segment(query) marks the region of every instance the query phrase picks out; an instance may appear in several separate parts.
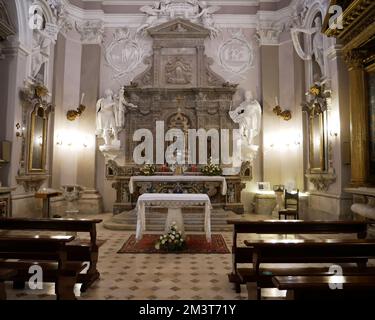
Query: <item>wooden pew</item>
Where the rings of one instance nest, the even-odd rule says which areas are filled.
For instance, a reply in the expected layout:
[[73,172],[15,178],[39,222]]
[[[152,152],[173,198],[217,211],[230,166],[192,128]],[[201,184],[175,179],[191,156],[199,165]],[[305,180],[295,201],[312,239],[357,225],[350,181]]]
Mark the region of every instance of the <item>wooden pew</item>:
[[[339,277],[335,276],[277,276],[272,278],[272,281],[276,288],[280,290],[287,290],[287,298],[295,300],[303,300],[320,299],[318,300],[337,299],[369,299],[375,297],[375,275],[370,276],[362,275],[357,276],[343,276]],[[341,289],[331,289],[329,285],[334,283],[336,285],[341,285]]]
[[6,296],[5,283],[3,282],[10,280],[12,276],[16,275],[18,273],[14,270],[8,269],[0,269],[0,300],[6,300]]
[[[14,231],[18,230],[23,231],[38,231],[71,232],[88,232],[90,235],[90,243],[82,242],[78,239],[67,245],[68,261],[88,262],[89,267],[86,273],[79,274],[77,282],[82,283],[81,292],[85,292],[90,285],[97,280],[100,276],[97,266],[99,251],[97,243],[97,236],[96,225],[103,220],[99,219],[41,219],[19,218],[0,218],[0,230],[9,230]],[[22,280],[19,282],[15,282],[15,287],[21,288],[25,285]]]
[[71,242],[75,238],[71,236],[48,236],[44,235],[36,236],[31,236],[23,235],[21,236],[0,236],[0,259],[2,259],[2,269],[10,269],[17,272],[6,280],[15,281],[19,279],[30,279],[29,268],[34,265],[41,266],[43,273],[43,282],[55,282],[55,292],[58,300],[75,300],[74,287],[77,281],[77,277],[84,267],[83,263],[67,261],[67,243]]
[[237,247],[237,242],[238,234],[356,234],[357,238],[362,239],[366,238],[367,232],[367,222],[351,221],[316,221],[286,220],[249,221],[239,220],[228,220],[227,223],[233,226],[232,264],[232,272],[228,276],[230,282],[235,284],[235,289],[238,294],[241,290],[240,285],[252,280],[254,280],[254,274],[251,268],[238,268],[238,263],[252,263],[252,249],[248,247]]
[[[253,267],[257,289],[257,295],[259,300],[261,297],[261,289],[273,287],[272,276],[306,276],[310,275],[325,276],[333,275],[334,273],[330,273],[328,267],[316,267],[313,265],[319,263],[342,264],[344,275],[375,275],[375,269],[366,267],[368,259],[375,258],[375,240],[251,240],[244,243],[253,249]],[[280,268],[260,268],[261,264],[297,264],[296,266],[279,269]],[[309,268],[303,267],[299,267],[298,264],[310,264]],[[357,264],[357,267],[350,264]]]

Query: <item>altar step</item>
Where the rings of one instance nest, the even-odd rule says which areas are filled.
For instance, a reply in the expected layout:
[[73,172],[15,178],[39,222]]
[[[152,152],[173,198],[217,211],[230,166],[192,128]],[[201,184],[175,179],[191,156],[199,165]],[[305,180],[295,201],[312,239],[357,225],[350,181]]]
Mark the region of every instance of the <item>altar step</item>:
[[[104,228],[115,230],[128,230],[135,231],[136,227],[137,219],[135,211],[131,211],[129,212],[125,212],[121,214],[113,216],[110,220],[104,223]],[[190,232],[204,232],[204,213],[183,213],[184,221],[185,231]],[[214,232],[227,231],[231,231],[232,227],[226,223],[229,213],[228,211],[220,210],[214,210],[211,214],[211,230]],[[146,215],[146,231],[155,231],[162,232],[164,231],[167,214],[163,213],[153,212],[153,213]]]

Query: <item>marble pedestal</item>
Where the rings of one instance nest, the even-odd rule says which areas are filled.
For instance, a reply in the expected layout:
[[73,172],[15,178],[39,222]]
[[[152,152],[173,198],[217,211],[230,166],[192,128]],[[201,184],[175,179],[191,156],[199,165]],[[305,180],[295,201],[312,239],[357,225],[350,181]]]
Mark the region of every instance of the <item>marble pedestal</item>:
[[256,214],[265,215],[269,215],[271,216],[276,205],[276,198],[275,194],[270,192],[271,193],[256,193],[254,199],[254,209]]

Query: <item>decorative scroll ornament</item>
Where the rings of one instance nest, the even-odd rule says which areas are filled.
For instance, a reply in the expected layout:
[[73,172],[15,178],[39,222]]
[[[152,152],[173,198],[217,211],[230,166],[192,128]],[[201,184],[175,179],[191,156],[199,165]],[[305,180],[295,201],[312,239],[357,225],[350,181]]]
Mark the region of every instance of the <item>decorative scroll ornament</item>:
[[236,31],[231,32],[230,39],[222,43],[219,48],[218,55],[220,64],[225,70],[234,74],[243,74],[247,72],[253,66],[254,58],[254,51],[250,43],[246,39],[241,29]]
[[122,77],[128,76],[140,65],[147,55],[149,50],[146,49],[146,45],[135,35],[132,37],[129,30],[126,28],[121,29],[117,29],[113,35],[113,39],[105,49],[105,57],[106,61],[111,68],[116,72],[113,77],[115,79],[124,78]]
[[314,186],[317,191],[324,192],[328,191],[330,186],[334,183],[335,183],[337,178],[336,174],[332,173],[327,173],[329,174],[306,174],[306,176],[309,180]]
[[[314,59],[319,66],[321,71],[322,76],[325,72],[324,63],[324,37],[321,32],[322,28],[322,21],[321,17],[316,17],[314,21],[314,27],[306,28],[291,28],[291,34],[294,46],[295,49],[300,58],[306,61],[310,61],[314,56]],[[299,36],[301,33],[309,37],[309,41],[311,42],[311,47],[310,51],[305,51],[302,47]]]
[[259,44],[263,46],[266,45],[277,45],[279,42],[279,37],[282,31],[282,27],[279,25],[273,22],[263,21],[261,21],[258,26],[257,28],[257,32],[255,37]]
[[94,21],[86,21],[82,23],[80,23],[76,22],[76,29],[79,34],[80,34],[82,42],[88,44],[98,44],[102,43],[104,31],[104,25],[102,21],[98,20]]

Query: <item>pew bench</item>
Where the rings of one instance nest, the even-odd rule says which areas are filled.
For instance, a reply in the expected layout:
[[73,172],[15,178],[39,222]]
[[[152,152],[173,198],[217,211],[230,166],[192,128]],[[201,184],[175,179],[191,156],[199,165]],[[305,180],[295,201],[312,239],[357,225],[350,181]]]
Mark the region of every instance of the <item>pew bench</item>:
[[241,247],[237,246],[238,234],[280,234],[278,235],[297,234],[355,234],[358,239],[364,239],[367,235],[367,223],[362,221],[313,221],[291,220],[285,220],[283,221],[277,220],[255,221],[235,220],[227,220],[228,224],[233,225],[232,263],[232,272],[228,275],[229,281],[235,285],[235,289],[237,293],[241,293],[241,285],[255,280],[252,268],[239,268],[238,264],[252,264],[252,248],[248,247]]
[[74,287],[77,282],[78,275],[85,267],[84,263],[76,262],[69,262],[67,259],[67,244],[75,238],[71,236],[21,235],[23,236],[0,236],[0,270],[6,270],[10,269],[14,271],[7,279],[9,281],[29,281],[33,274],[29,273],[29,268],[34,265],[39,265],[42,269],[42,283],[51,282],[55,283],[55,292],[58,300],[75,300]]
[[[306,300],[317,299],[324,300],[331,299],[335,300],[344,299],[371,299],[375,294],[375,275],[358,275],[356,276],[286,276],[277,276],[272,278],[272,281],[276,288],[280,290],[287,290],[287,298],[291,300]],[[330,285],[335,284],[336,289],[331,289]]]
[[[77,232],[89,233],[90,239],[88,242],[77,239],[67,244],[67,260],[73,262],[84,262],[88,264],[88,268],[87,272],[78,274],[78,283],[82,283],[81,292],[85,292],[100,276],[97,266],[99,252],[99,248],[97,242],[97,236],[96,225],[103,221],[100,219],[41,219],[19,218],[0,218],[0,230],[17,231],[40,231],[65,232],[79,233]],[[14,283],[16,288],[21,288],[24,286],[21,276],[20,279]]]
[[3,282],[10,280],[12,276],[16,275],[17,272],[15,270],[9,269],[0,269],[0,300],[6,300],[6,296],[5,283]]
[[[330,276],[334,275],[334,271],[329,271],[329,267],[316,266],[316,264],[341,264],[344,276],[375,275],[375,268],[367,266],[368,259],[375,258],[375,240],[257,240],[251,240],[244,243],[253,249],[253,268],[255,281],[247,281],[249,294],[250,297],[251,282],[256,282],[257,298],[261,300],[261,292],[262,288],[273,288],[274,284],[271,279],[275,276],[307,276],[311,275],[320,276]],[[262,264],[272,264],[272,268],[261,267]],[[285,266],[279,270],[275,265]],[[288,264],[287,268],[284,264]]]

